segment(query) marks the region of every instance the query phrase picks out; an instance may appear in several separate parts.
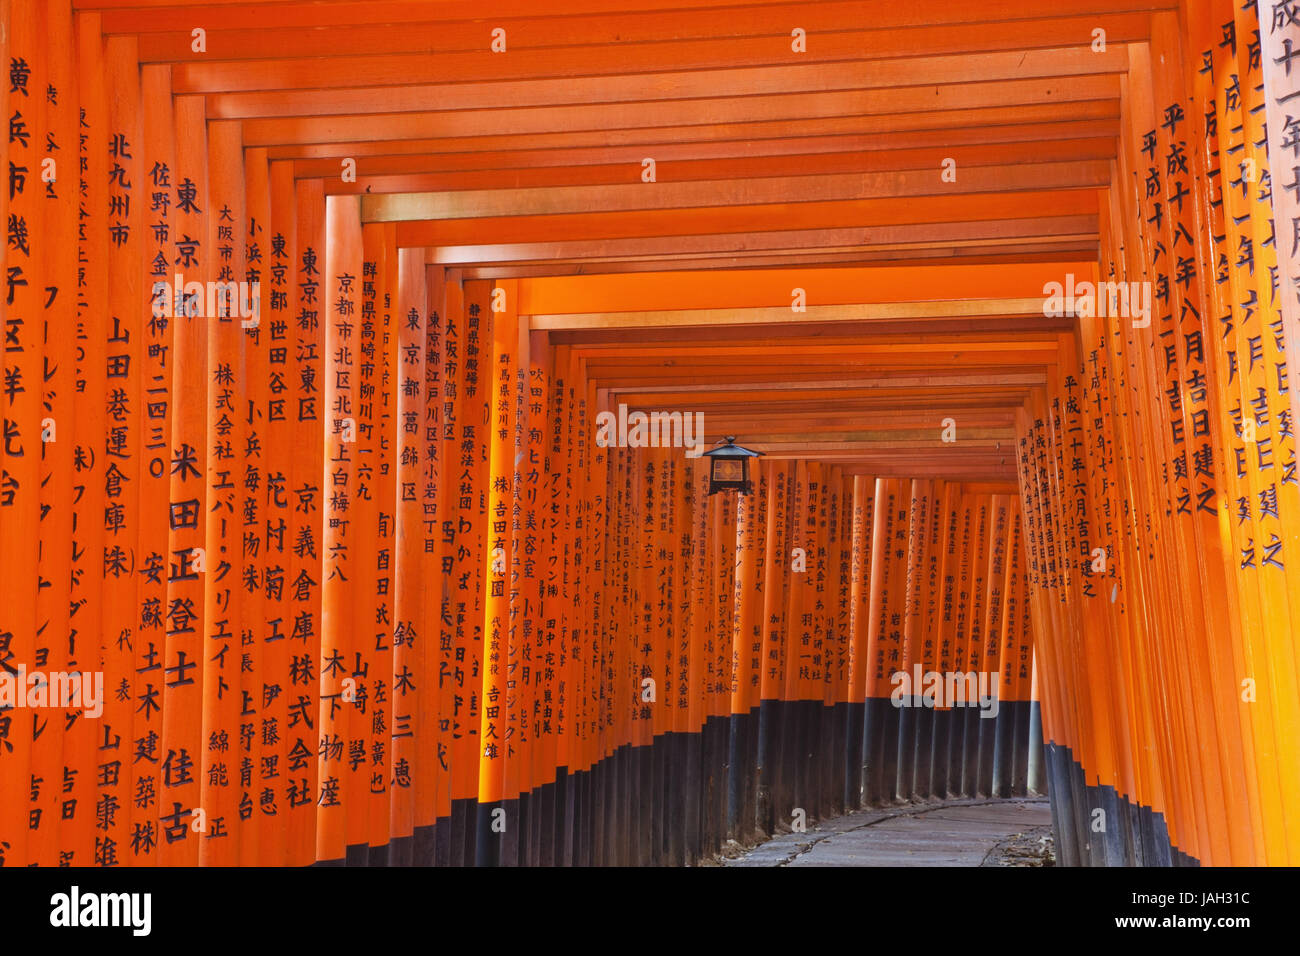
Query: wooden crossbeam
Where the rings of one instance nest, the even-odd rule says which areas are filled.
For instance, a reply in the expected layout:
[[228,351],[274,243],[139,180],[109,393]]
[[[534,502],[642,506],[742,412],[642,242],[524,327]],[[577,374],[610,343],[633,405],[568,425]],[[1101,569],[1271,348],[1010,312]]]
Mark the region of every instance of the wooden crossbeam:
[[[677,66],[790,62],[790,30],[784,23],[796,24],[816,39],[801,57],[812,63],[841,59],[911,57],[921,51],[933,54],[1063,47],[1090,37],[1093,29],[1104,28],[1111,42],[1122,43],[1146,39],[1150,32],[1149,16],[1143,12],[1109,12],[1005,22],[993,31],[982,23],[937,22],[933,25],[883,26],[863,22],[861,2],[830,1],[816,4],[775,4],[764,19],[739,18],[726,6],[680,11],[668,19],[655,12],[632,11],[534,19],[502,19],[496,23],[508,33],[510,51],[516,55],[551,53],[551,69],[562,68],[580,51],[597,63],[605,61],[611,48],[625,57],[645,56],[647,62]],[[407,22],[399,30],[380,22],[320,26],[310,31],[273,31],[253,25],[240,29],[209,29],[210,47],[220,60],[255,60],[295,57],[356,57],[371,54],[419,54],[434,51],[468,78],[484,78],[473,70],[488,70],[482,21]],[[186,63],[195,60],[189,29],[140,35],[140,61]],[[548,60],[533,61],[532,70],[545,70]]]

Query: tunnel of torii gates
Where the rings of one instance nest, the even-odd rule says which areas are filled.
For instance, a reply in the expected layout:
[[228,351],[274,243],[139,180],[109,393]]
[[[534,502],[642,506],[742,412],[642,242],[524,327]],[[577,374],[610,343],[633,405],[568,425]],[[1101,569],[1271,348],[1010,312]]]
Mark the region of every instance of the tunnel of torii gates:
[[[1300,709],[1295,641],[1300,600],[1300,491],[1296,469],[1300,215],[1300,6],[1263,0],[971,0],[962,4],[637,0],[621,11],[599,2],[0,0],[7,172],[0,507],[0,855],[6,865],[679,864],[847,809],[911,800],[1050,792],[1060,862],[1090,865],[1300,864]],[[750,493],[710,492],[706,448],[727,435],[755,451]],[[657,411],[660,440],[649,446],[640,414]],[[982,682],[973,703],[950,674]],[[219,283],[247,283],[233,307]]]

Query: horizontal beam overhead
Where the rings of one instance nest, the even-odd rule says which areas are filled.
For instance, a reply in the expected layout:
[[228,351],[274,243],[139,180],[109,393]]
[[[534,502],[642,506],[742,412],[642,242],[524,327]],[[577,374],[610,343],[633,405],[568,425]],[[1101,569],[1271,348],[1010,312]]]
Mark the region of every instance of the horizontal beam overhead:
[[[258,4],[240,0],[212,0],[199,6],[180,0],[73,0],[73,9],[101,11],[104,32],[142,34],[190,31],[198,17],[212,30],[275,30],[373,24],[484,23],[489,19],[548,23],[570,18],[611,14],[606,0],[568,0],[540,7],[534,0],[460,0],[432,3],[427,0],[327,0],[304,3],[299,0],[267,0]],[[1177,0],[1055,0],[1049,8],[1027,8],[1022,0],[970,0],[963,4],[937,8],[903,5],[883,5],[871,10],[871,23],[878,28],[899,28],[925,25],[1044,19],[1090,14],[1095,15],[1177,9]],[[754,29],[754,21],[773,23],[774,30],[784,17],[797,16],[807,23],[820,6],[862,16],[861,3],[792,3],[787,0],[722,1],[710,4],[710,8],[733,19],[730,29],[741,36]],[[674,23],[699,12],[699,0],[635,0],[636,14]],[[750,13],[749,23],[735,23],[737,13]]]
[[[977,0],[942,7],[835,0],[636,0],[631,9],[612,9],[606,0],[367,0],[73,0],[85,21],[138,55],[150,81],[227,131],[282,178],[317,180],[327,196],[360,195],[364,222],[390,224],[399,247],[420,249],[434,280],[514,279],[512,309],[540,341],[553,343],[609,401],[702,412],[780,457],[814,457],[866,473],[1014,480],[1002,446],[1026,400],[1042,387],[1073,321],[1042,314],[1046,282],[1096,278],[1101,191],[1111,183],[1121,129],[1120,98],[1132,56],[1143,63],[1155,12],[1178,10],[1177,0]],[[935,421],[962,418],[964,442],[941,442]],[[191,30],[206,30],[206,50],[194,51]],[[492,48],[494,30],[505,31],[505,50]]]

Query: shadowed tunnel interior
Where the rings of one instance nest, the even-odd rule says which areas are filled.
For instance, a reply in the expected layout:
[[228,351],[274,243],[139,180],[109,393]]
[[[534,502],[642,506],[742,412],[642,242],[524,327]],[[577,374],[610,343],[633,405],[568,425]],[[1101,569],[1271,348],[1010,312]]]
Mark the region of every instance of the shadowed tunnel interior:
[[[1295,648],[1300,591],[1300,490],[1294,453],[1300,346],[1297,71],[1300,13],[1290,4],[1223,0],[971,0],[960,5],[711,0],[421,2],[417,0],[0,0],[7,169],[0,526],[0,855],[4,865],[684,865],[844,811],[926,800],[1048,794],[1061,865],[1271,865],[1300,863],[1300,693]],[[747,489],[711,491],[729,466],[705,454],[730,439],[747,450]]]

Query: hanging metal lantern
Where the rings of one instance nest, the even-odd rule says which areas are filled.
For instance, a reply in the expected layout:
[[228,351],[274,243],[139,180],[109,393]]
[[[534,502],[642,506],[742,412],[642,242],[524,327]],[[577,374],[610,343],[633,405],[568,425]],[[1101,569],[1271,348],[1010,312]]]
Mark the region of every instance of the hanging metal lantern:
[[752,488],[748,471],[748,460],[761,454],[734,444],[734,436],[728,436],[717,444],[721,446],[705,452],[704,456],[710,458],[710,473],[709,492],[710,496],[720,491],[736,490],[741,494],[752,494]]

